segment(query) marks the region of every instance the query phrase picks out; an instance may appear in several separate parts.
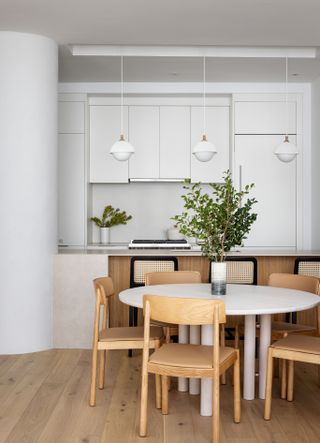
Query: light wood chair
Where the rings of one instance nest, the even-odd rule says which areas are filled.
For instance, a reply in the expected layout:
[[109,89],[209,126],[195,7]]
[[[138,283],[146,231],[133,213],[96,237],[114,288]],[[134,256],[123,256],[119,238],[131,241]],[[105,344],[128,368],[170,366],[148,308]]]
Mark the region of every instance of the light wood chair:
[[[201,276],[200,272],[196,271],[173,271],[171,272],[153,272],[145,274],[145,284],[148,285],[173,284],[184,284],[201,283]],[[178,325],[168,325],[162,324],[164,331],[166,342],[169,343],[172,336],[178,335]]]
[[[144,345],[144,331],[143,327],[119,327],[109,328],[109,300],[114,294],[114,289],[112,279],[108,277],[97,278],[93,281],[94,285],[96,300],[94,320],[93,339],[92,362],[91,381],[90,398],[89,402],[90,406],[96,406],[96,389],[97,375],[98,353],[100,354],[99,365],[99,376],[98,383],[99,389],[104,389],[106,356],[106,351],[112,350],[131,349],[142,349]],[[150,332],[149,348],[159,348],[163,337],[163,331],[161,327],[151,327]],[[160,377],[156,375],[156,407],[161,408]]]
[[291,334],[286,337],[275,342],[269,347],[268,354],[266,389],[266,393],[264,413],[264,420],[270,420],[271,416],[272,389],[273,375],[273,359],[276,358],[283,359],[283,361],[288,361],[288,395],[287,400],[292,401],[293,397],[294,361],[312,363],[320,365],[320,337],[305,336],[299,335]]
[[[295,274],[279,273],[274,273],[269,276],[268,283],[269,286],[283,288],[295,289],[319,294],[319,278]],[[271,328],[271,342],[284,338],[289,334],[320,335],[320,307],[315,308],[317,315],[316,327],[314,326],[299,324],[283,321],[272,321]],[[293,361],[288,369],[286,360],[280,360],[280,377],[281,381],[280,388],[280,397],[283,399],[290,399],[290,389],[287,382],[291,376],[293,368]],[[257,336],[259,336],[260,330],[258,325],[257,330]],[[290,378],[290,384],[292,381]]]
[[[140,436],[144,437],[147,433],[147,413],[148,379],[149,373],[161,375],[162,399],[162,414],[168,414],[168,392],[167,379],[171,376],[190,378],[213,378],[213,415],[212,419],[213,433],[213,443],[219,442],[220,387],[219,378],[230,366],[234,365],[234,419],[235,423],[240,423],[240,363],[239,350],[219,346],[219,325],[226,320],[224,303],[220,300],[205,300],[167,297],[152,295],[144,295],[144,309],[145,321],[142,372],[140,429]],[[172,343],[165,343],[150,356],[149,354],[150,324],[150,319],[170,323],[197,325],[208,325],[213,324],[213,346],[196,345]]]

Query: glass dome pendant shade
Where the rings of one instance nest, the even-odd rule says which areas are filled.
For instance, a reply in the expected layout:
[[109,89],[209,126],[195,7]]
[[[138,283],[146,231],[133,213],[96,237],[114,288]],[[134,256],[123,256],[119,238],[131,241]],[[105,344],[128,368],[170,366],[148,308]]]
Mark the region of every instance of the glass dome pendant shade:
[[274,152],[274,153],[280,161],[287,163],[292,161],[293,160],[294,160],[298,153],[297,147],[292,143],[289,140],[288,134],[287,136],[286,134],[284,141],[279,145],[277,147]]
[[194,146],[192,153],[199,161],[204,162],[210,161],[217,152],[216,148],[211,142],[207,141],[207,138],[205,134],[204,134],[201,141]]
[[110,150],[110,154],[113,155],[114,158],[119,161],[127,161],[135,151],[133,147],[130,143],[126,141],[123,134],[120,134],[120,139],[113,144]]

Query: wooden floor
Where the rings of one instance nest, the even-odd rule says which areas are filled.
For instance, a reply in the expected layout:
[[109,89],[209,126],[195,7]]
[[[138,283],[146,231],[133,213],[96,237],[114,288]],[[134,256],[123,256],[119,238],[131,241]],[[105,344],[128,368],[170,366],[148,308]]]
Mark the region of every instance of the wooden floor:
[[[210,442],[211,434],[211,419],[199,415],[199,397],[177,392],[174,384],[169,396],[170,411],[168,416],[163,416],[154,406],[154,384],[150,377],[149,414],[149,437],[143,439],[138,437],[140,371],[141,356],[136,354],[132,359],[127,358],[125,351],[113,351],[111,361],[109,365],[106,390],[98,392],[96,408],[89,408],[88,403],[90,364],[90,352],[79,350],[53,350],[38,353],[15,356],[0,356],[0,442],[13,443],[35,442],[132,443],[136,442],[155,443],[197,443]],[[237,425],[232,422],[232,389],[230,384],[221,387],[221,441],[233,443],[240,442],[320,442],[320,390],[317,384],[317,369],[310,365],[296,366],[295,400],[292,404],[277,398],[273,401],[273,419],[269,422],[262,420],[263,400],[242,401],[242,422]],[[277,381],[273,395],[277,396]]]

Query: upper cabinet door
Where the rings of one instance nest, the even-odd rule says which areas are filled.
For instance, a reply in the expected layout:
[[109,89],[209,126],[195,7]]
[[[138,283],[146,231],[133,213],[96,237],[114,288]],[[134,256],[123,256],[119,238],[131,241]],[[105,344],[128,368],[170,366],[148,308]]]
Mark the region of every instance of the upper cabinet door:
[[284,134],[286,131],[287,125],[289,134],[296,134],[296,102],[288,102],[288,124],[287,121],[286,106],[285,102],[267,101],[261,101],[257,102],[251,101],[245,101],[241,102],[235,102],[235,134]]
[[129,169],[129,178],[139,178],[148,179],[159,178],[159,106],[129,106],[129,133],[130,143],[135,147],[135,154],[130,158]]
[[58,118],[58,131],[60,134],[65,133],[70,133],[77,134],[85,132],[85,102],[75,102],[59,101]]
[[[206,107],[206,127],[207,139],[217,147],[217,152],[209,162],[201,162],[195,158],[194,154],[191,154],[191,182],[221,182],[222,178],[223,172],[229,169],[229,144],[230,140],[229,125],[229,106],[222,107]],[[203,131],[203,107],[191,107],[191,152],[194,146],[202,139]]]
[[[90,105],[90,183],[119,183],[128,182],[128,161],[123,162],[115,160],[110,153],[111,146],[119,139],[121,129],[120,126],[120,106],[98,106]],[[126,105],[123,110],[124,116],[124,134],[127,139],[128,131],[128,108]]]
[[160,178],[170,179],[175,178],[181,179],[190,178],[190,107],[184,106],[160,106]]

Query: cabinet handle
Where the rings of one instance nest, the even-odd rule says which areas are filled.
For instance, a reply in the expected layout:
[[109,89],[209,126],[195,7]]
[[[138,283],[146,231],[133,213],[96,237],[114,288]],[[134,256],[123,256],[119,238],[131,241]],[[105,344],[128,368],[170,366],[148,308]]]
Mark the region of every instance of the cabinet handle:
[[239,189],[241,193],[242,191],[242,165],[239,165]]

